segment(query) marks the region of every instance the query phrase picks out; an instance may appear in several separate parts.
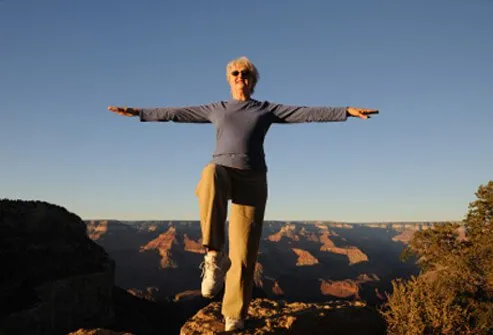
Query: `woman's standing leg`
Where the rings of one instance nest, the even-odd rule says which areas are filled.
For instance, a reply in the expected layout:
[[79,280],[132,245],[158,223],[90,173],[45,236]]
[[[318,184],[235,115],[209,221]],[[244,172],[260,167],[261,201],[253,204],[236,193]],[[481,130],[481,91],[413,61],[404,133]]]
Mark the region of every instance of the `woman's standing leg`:
[[232,201],[229,225],[229,257],[231,261],[231,267],[227,273],[225,291],[222,307],[222,314],[227,317],[235,319],[242,319],[246,317],[253,290],[253,278],[262,230],[267,194],[267,181],[265,172],[237,171],[230,173],[232,180]]

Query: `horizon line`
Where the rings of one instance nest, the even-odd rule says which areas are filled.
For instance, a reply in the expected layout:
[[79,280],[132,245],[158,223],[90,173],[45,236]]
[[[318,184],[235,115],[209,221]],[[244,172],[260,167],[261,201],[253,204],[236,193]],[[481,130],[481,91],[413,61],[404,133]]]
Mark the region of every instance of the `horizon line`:
[[[389,221],[368,221],[354,222],[346,221],[324,220],[289,220],[270,219],[266,220],[263,220],[263,222],[308,222],[313,223],[317,222],[324,223],[349,224],[381,224],[404,223],[445,223],[449,222],[454,223],[459,223],[464,221],[462,220],[429,220],[407,221],[399,221],[395,220]],[[109,219],[108,218],[100,219],[84,219],[83,217],[82,221],[110,221],[133,222],[158,221],[187,221],[200,222],[200,219],[117,219],[113,218]],[[230,222],[227,219],[226,222]]]

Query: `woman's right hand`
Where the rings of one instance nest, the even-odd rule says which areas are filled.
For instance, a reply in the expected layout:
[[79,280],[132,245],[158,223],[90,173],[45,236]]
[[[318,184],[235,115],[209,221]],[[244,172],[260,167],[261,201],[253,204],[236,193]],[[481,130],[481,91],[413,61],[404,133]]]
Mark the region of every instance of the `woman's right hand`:
[[139,110],[137,109],[127,107],[109,106],[106,108],[110,111],[123,116],[129,116],[127,117],[138,116],[139,114]]

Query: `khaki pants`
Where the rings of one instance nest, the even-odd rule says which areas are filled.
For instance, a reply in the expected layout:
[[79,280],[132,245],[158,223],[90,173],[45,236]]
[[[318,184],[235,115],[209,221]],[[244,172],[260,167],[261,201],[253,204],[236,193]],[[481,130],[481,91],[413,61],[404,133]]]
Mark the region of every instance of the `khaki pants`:
[[215,250],[224,250],[225,225],[228,207],[228,200],[231,199],[231,211],[229,219],[229,257],[231,261],[231,266],[226,276],[224,298],[223,296],[222,313],[225,317],[242,318],[246,317],[253,290],[253,278],[261,234],[267,196],[267,181],[265,172],[241,170],[214,164],[209,164],[203,169],[201,178],[196,191],[199,201],[200,217],[203,245]]

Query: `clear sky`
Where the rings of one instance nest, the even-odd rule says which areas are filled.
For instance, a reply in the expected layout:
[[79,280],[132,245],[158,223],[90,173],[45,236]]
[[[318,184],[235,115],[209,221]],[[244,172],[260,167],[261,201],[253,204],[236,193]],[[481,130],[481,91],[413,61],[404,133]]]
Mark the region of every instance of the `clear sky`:
[[370,120],[351,119],[344,123],[272,125],[265,142],[269,172],[269,196],[266,220],[338,220],[352,222],[462,219],[478,186],[493,178],[493,0],[393,0],[289,1],[33,0],[0,0],[0,198],[42,200],[58,204],[86,219],[199,219],[194,190],[204,165],[210,160],[215,144],[215,130],[211,124],[141,123],[136,118],[121,117],[106,110],[108,104],[144,107],[194,105],[230,98],[224,70],[229,60],[245,55],[257,65],[261,76],[254,98],[288,104],[342,106],[348,105],[381,109],[381,113]]

